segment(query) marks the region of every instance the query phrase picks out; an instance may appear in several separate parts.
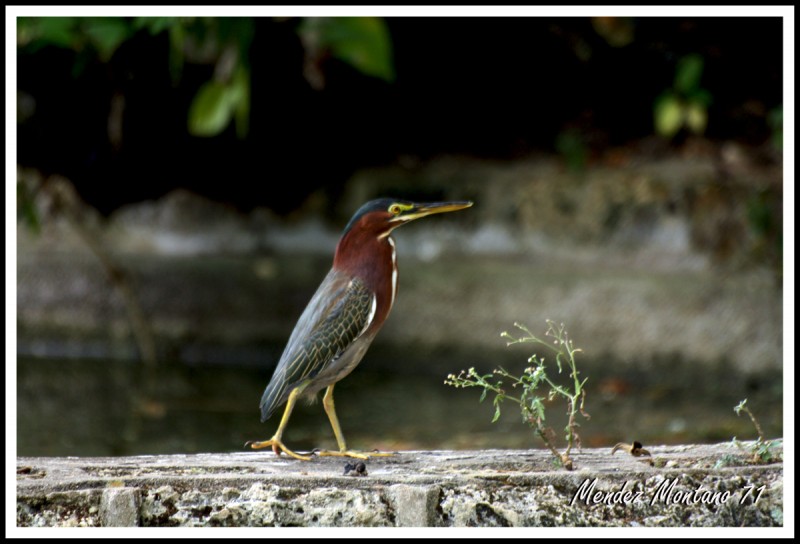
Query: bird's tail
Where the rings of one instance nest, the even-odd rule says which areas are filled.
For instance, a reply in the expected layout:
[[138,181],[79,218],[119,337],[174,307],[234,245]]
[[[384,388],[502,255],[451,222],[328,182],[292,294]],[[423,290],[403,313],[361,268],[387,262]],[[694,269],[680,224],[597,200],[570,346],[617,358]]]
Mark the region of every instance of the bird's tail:
[[273,414],[277,407],[281,405],[286,399],[287,395],[285,394],[287,389],[283,383],[283,380],[273,378],[267,386],[263,394],[260,402],[261,416],[261,421],[264,422]]

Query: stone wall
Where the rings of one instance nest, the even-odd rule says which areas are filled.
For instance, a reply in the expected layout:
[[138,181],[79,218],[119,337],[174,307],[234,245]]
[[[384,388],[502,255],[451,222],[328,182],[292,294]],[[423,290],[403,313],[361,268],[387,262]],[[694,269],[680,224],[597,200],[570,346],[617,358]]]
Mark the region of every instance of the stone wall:
[[460,527],[686,526],[723,527],[783,526],[783,464],[749,465],[742,451],[727,443],[718,445],[649,447],[652,457],[636,458],[621,451],[612,456],[610,449],[587,449],[574,454],[575,471],[556,470],[547,450],[512,450],[403,452],[366,461],[366,475],[345,475],[345,459],[327,457],[302,462],[261,452],[98,458],[17,458],[17,526],[108,526],[209,527],[213,526]]

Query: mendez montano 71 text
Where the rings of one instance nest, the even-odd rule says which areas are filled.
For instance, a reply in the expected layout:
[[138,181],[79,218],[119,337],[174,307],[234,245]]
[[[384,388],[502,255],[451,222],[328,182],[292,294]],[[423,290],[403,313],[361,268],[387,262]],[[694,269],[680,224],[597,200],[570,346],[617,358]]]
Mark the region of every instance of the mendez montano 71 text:
[[745,485],[739,490],[733,492],[726,490],[722,491],[709,489],[699,486],[693,489],[678,487],[678,478],[671,479],[666,478],[651,489],[637,489],[636,485],[626,481],[622,486],[615,489],[605,490],[597,489],[598,478],[591,479],[587,478],[581,484],[576,491],[570,503],[571,506],[580,503],[590,506],[599,504],[614,505],[621,504],[628,505],[638,502],[647,502],[653,505],[660,503],[667,505],[680,504],[689,506],[703,504],[723,505],[733,500],[743,505],[749,497],[753,504],[757,503],[767,486]]

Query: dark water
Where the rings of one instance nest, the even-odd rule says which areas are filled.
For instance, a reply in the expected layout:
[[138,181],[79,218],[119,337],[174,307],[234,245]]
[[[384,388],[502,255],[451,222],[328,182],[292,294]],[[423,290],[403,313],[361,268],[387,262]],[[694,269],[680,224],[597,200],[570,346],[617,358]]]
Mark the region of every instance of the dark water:
[[[91,456],[239,451],[247,440],[270,438],[278,423],[278,415],[262,425],[259,420],[258,402],[271,373],[268,369],[209,365],[164,365],[148,380],[138,364],[103,361],[47,360],[23,358],[18,361],[17,394],[18,456]],[[599,372],[590,373],[586,409],[593,417],[580,423],[583,446],[596,447],[612,446],[615,442],[638,440],[646,444],[728,441],[735,436],[743,440],[757,437],[749,419],[735,414],[732,408],[745,396],[769,438],[782,436],[782,387],[780,375],[738,379],[725,369],[701,371],[687,364],[688,371],[665,373],[633,371],[604,376]],[[491,397],[480,405],[478,389],[455,389],[443,384],[446,373],[392,373],[372,371],[365,364],[336,386],[337,413],[351,449],[426,449],[519,448],[542,447],[513,404],[506,404],[501,419],[492,425]],[[283,439],[293,449],[335,448],[335,440],[320,402],[297,406]],[[548,406],[547,419],[562,440],[566,406],[558,402]]]

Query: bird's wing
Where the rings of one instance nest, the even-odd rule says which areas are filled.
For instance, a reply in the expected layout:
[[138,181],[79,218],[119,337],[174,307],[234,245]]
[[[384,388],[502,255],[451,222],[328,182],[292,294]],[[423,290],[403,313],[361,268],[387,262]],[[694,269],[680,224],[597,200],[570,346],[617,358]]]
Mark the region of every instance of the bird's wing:
[[365,332],[374,317],[376,301],[375,297],[360,279],[349,277],[333,270],[325,278],[297,323],[270,382],[263,394],[260,404],[263,422],[269,418],[273,411],[285,401],[293,388],[316,375],[345,352],[352,343]]

